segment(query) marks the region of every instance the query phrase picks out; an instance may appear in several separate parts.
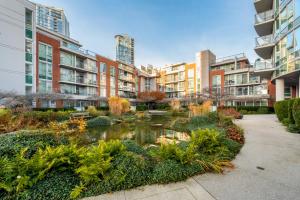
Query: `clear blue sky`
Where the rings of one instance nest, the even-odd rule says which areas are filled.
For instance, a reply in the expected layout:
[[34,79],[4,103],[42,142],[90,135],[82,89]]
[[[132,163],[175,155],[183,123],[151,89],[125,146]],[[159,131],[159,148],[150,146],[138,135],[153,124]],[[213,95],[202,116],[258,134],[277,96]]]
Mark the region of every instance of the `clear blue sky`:
[[115,58],[115,48],[114,35],[122,33],[126,33],[135,38],[136,46],[136,65],[144,64],[142,65],[152,64],[158,66],[180,62],[193,62],[196,52],[206,49],[212,50],[219,57],[245,52],[252,63],[256,57],[254,50],[254,39],[256,35],[253,27],[255,10],[254,9],[253,0],[33,0],[36,2],[52,6],[60,7],[64,9],[70,24],[71,37],[81,42],[85,48],[111,58]]

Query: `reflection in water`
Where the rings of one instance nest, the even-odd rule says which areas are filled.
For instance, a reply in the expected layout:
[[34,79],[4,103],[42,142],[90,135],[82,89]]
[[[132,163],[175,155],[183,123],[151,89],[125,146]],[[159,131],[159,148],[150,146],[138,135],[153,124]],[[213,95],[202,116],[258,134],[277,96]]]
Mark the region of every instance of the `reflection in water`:
[[189,134],[181,132],[177,132],[173,130],[167,129],[162,126],[152,126],[155,124],[162,124],[166,125],[176,119],[172,118],[161,118],[163,117],[157,118],[155,117],[148,121],[138,121],[131,124],[123,123],[105,127],[90,129],[88,134],[92,140],[92,141],[118,139],[122,140],[129,139],[134,140],[141,145],[163,143],[169,143],[174,141],[176,142],[181,141],[185,141],[189,139]]

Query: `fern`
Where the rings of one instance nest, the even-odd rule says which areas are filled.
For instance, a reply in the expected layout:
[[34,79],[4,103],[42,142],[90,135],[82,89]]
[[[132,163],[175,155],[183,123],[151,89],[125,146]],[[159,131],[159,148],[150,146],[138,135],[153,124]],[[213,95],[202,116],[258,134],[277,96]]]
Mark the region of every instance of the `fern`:
[[71,199],[77,199],[80,195],[86,188],[81,182],[80,185],[75,186],[75,188],[71,191],[70,196]]

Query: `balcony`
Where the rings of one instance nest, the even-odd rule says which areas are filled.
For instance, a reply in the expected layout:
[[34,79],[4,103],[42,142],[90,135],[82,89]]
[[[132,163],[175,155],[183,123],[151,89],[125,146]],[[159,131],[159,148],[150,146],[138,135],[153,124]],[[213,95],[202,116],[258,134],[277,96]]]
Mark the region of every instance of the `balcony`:
[[97,67],[94,67],[86,64],[86,63],[84,64],[80,63],[76,63],[76,66],[73,65],[75,64],[69,63],[69,61],[63,57],[62,56],[60,61],[61,61],[60,65],[65,67],[66,68],[74,69],[78,71],[84,72],[88,72],[97,74],[98,72],[98,71]]
[[254,5],[257,12],[258,13],[264,12],[273,8],[273,0],[254,0]]
[[125,81],[133,83],[135,83],[135,82],[134,78],[120,74],[119,75],[119,79]]
[[69,52],[74,53],[78,55],[80,55],[84,57],[88,57],[94,59],[92,60],[96,60],[96,53],[93,52],[71,44],[65,42],[61,42],[61,44],[60,48],[61,48]]
[[118,88],[119,91],[130,92],[135,92],[135,88],[130,86],[123,86],[119,85]]
[[271,58],[273,50],[275,44],[274,40],[273,35],[269,35],[265,36],[256,38],[256,43],[255,52],[262,58],[266,60]]
[[118,69],[129,72],[133,74],[134,72],[134,67],[127,66],[123,64],[119,64]]
[[266,78],[270,79],[275,69],[273,64],[271,60],[257,60],[254,65],[254,73],[258,75],[262,78]]
[[255,15],[255,24],[254,26],[256,31],[259,36],[263,36],[267,35],[272,34],[274,21],[274,11],[272,10],[268,10],[268,11],[261,13]]

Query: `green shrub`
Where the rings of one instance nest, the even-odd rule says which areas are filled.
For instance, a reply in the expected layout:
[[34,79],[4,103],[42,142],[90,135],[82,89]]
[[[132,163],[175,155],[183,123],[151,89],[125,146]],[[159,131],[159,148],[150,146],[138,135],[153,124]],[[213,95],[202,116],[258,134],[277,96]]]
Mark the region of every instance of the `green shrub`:
[[169,110],[170,109],[170,105],[167,103],[160,103],[155,105],[155,109],[160,110]]
[[293,116],[295,123],[297,127],[300,127],[300,98],[294,100],[293,109]]
[[290,122],[289,118],[285,118],[281,121],[284,126],[288,126],[290,123]]
[[227,127],[233,125],[233,122],[231,117],[220,115],[219,124],[223,127]]
[[298,125],[293,124],[289,124],[288,127],[288,131],[292,133],[300,133],[300,127],[296,126]]
[[105,116],[101,116],[94,118],[87,121],[87,127],[90,128],[94,128],[102,126],[107,126],[111,125],[111,121],[109,117]]
[[70,116],[70,113],[74,112],[72,111],[59,111],[55,112],[51,110],[49,110],[45,112],[41,111],[33,111],[27,112],[25,113],[25,117],[30,117],[40,122],[42,122],[46,124],[52,121],[61,121],[68,120]]
[[139,111],[144,111],[148,109],[147,105],[144,103],[140,103],[142,104],[139,104],[136,106],[136,110]]
[[259,109],[258,107],[257,114],[268,114],[269,112],[268,108],[266,107],[260,107]]
[[239,112],[244,115],[248,114],[248,111],[246,110],[240,110]]
[[223,107],[226,108],[234,108],[238,111],[240,112],[241,110],[253,113],[254,114],[259,112],[257,111],[261,108],[265,109],[263,110],[268,110],[268,112],[267,113],[263,113],[263,114],[274,113],[274,109],[273,107],[263,106],[230,106],[228,107]]
[[192,143],[187,146],[186,148],[182,148],[175,143],[171,144],[163,144],[157,149],[153,149],[150,153],[152,156],[157,158],[160,160],[174,160],[181,163],[182,164],[190,163],[194,160],[195,156],[195,152],[196,148]]
[[276,102],[274,106],[275,112],[279,120],[280,121],[281,121],[285,118],[288,118],[288,102],[290,101],[286,100],[282,100],[284,101],[280,101]]
[[295,121],[293,115],[293,105],[295,101],[295,99],[290,99],[288,102],[288,115],[289,123],[294,124],[295,124]]
[[210,155],[217,153],[225,154],[229,152],[228,151],[227,147],[223,146],[221,141],[223,140],[224,136],[220,134],[220,132],[214,129],[199,129],[197,130],[192,132],[191,137],[191,142],[198,150],[200,152],[203,154]]
[[88,106],[86,110],[89,114],[89,115],[93,117],[97,117],[102,115],[102,116],[106,114],[104,111],[97,110],[96,107],[92,106]]

